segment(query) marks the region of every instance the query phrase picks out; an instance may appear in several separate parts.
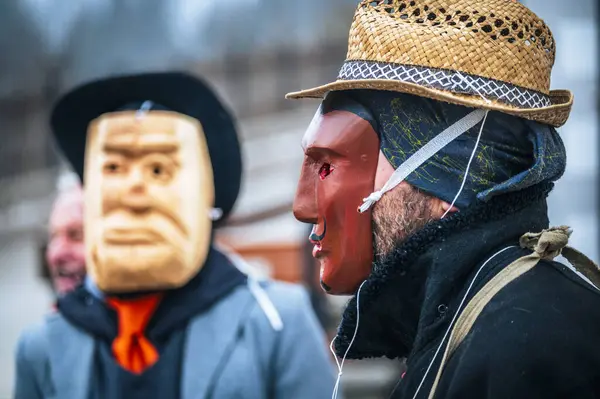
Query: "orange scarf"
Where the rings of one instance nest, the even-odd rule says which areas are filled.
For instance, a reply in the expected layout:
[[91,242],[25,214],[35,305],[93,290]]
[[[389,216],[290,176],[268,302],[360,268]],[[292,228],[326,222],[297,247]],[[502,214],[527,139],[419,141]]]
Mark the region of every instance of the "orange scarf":
[[154,294],[131,300],[123,300],[116,298],[108,298],[107,303],[117,312],[118,320],[118,334],[112,344],[112,349],[113,355],[121,367],[133,373],[140,374],[157,362],[159,358],[158,352],[152,344],[145,336],[145,329],[162,298],[162,294]]

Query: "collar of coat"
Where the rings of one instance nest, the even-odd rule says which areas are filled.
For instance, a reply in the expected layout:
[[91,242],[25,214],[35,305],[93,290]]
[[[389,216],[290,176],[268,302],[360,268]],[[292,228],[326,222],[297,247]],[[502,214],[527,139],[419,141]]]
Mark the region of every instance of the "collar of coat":
[[[429,224],[397,246],[394,251],[384,258],[375,261],[370,275],[360,290],[360,314],[358,331],[346,358],[355,359],[374,357],[402,358],[407,356],[414,347],[420,347],[440,333],[440,325],[448,322],[444,314],[453,314],[457,311],[452,306],[459,294],[470,281],[478,266],[498,250],[510,245],[518,245],[520,235],[530,231],[539,231],[548,227],[546,198],[553,187],[553,183],[542,183],[525,190],[496,197],[486,203],[481,203],[441,220]],[[345,354],[355,332],[357,316],[356,294],[349,301],[343,313],[334,344],[335,351],[340,358]]]
[[[200,272],[195,276],[183,287],[165,292],[164,298],[150,319],[147,329],[147,335],[151,342],[161,348],[168,339],[173,331],[184,328],[191,319],[209,309],[239,286],[247,283],[247,276],[239,271],[225,255],[211,246],[206,262]],[[112,342],[119,331],[116,312],[106,302],[103,294],[93,283],[90,279],[86,279],[85,284],[73,292],[60,299],[58,303],[58,309],[66,319],[76,326],[108,342]],[[133,298],[145,294],[136,293],[132,294],[118,295],[122,299]]]

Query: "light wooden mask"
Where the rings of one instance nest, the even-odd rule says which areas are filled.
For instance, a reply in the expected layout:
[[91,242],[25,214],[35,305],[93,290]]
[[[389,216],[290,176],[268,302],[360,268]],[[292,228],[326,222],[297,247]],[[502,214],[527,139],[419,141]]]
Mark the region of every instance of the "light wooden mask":
[[87,269],[100,289],[110,293],[120,293],[170,289],[184,286],[203,266],[210,246],[212,223],[209,213],[214,204],[213,172],[204,133],[200,124],[197,120],[175,112],[163,111],[151,111],[138,115],[134,110],[106,114],[93,121],[88,128],[84,176],[85,188],[85,232]]

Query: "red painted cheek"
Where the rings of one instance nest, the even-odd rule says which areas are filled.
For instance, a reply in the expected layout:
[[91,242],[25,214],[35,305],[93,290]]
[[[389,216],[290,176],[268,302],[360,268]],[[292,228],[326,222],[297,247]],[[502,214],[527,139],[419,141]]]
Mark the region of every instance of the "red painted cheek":
[[[371,219],[370,212],[364,213],[356,212],[362,198],[370,193],[367,179],[357,179],[360,174],[360,168],[353,170],[340,170],[332,172],[326,167],[321,167],[319,177],[329,171],[325,179],[319,182],[318,200],[320,223],[323,217],[327,220],[327,233],[323,241],[322,278],[324,283],[331,288],[330,293],[343,294],[351,293],[359,283],[367,277],[370,270],[372,258]],[[319,223],[319,230],[324,227]]]
[[318,214],[319,214],[317,230],[321,233],[324,228],[324,220],[326,220],[327,228],[325,236],[323,239],[323,249],[329,258],[329,267],[338,267],[347,256],[349,243],[348,236],[354,229],[356,224],[351,219],[347,210],[348,199],[345,195],[342,183],[335,173],[331,174],[331,169],[321,168],[330,172],[323,181],[319,182],[318,203]]

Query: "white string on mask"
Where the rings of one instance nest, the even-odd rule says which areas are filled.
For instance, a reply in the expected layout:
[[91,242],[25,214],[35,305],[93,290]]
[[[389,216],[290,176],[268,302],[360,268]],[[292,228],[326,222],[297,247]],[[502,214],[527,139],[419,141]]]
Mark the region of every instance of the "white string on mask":
[[217,208],[211,207],[208,212],[208,216],[210,220],[215,221],[219,220],[222,217],[223,213],[223,212],[221,208]]
[[341,362],[338,359],[333,347],[336,337],[334,337],[329,346],[330,350],[333,355],[338,368],[338,374],[337,378],[332,395],[332,399],[337,399],[337,395],[338,396],[341,379],[344,362],[355,339],[358,331],[360,316],[360,292],[362,288],[366,281],[366,279],[360,286],[357,292],[356,301],[356,312],[357,316],[355,330],[352,338],[345,352]]
[[469,81],[463,74],[458,71],[456,71],[456,75],[454,76],[458,76],[460,80],[464,83],[472,90],[480,96],[488,105],[492,103],[492,101],[486,98],[479,90],[479,88],[474,85],[473,81]]
[[418,394],[424,383],[428,375],[449,334],[451,330],[454,325],[457,318],[464,304],[480,273],[490,261],[498,255],[507,250],[511,248],[516,248],[516,246],[509,246],[500,250],[487,259],[480,267],[471,281],[458,307],[456,312],[453,317],[441,341],[420,382],[413,396],[413,399],[416,399]]
[[359,212],[363,213],[369,209],[373,204],[380,200],[383,195],[394,188],[403,181],[410,174],[430,158],[452,141],[482,121],[487,113],[487,111],[482,109],[476,109],[450,126],[431,140],[417,151],[396,169],[382,188],[372,193],[366,198],[363,199],[363,204],[359,207]]
[[461,185],[459,190],[453,200],[451,204],[442,216],[441,219],[442,219],[451,211],[463,190],[465,183],[467,179],[471,164],[479,144],[480,140],[487,117],[488,111],[486,110],[475,144],[467,165]]
[[148,112],[152,107],[154,105],[152,101],[148,100],[145,100],[140,107],[136,112],[135,116],[137,120],[140,120],[144,118]]

